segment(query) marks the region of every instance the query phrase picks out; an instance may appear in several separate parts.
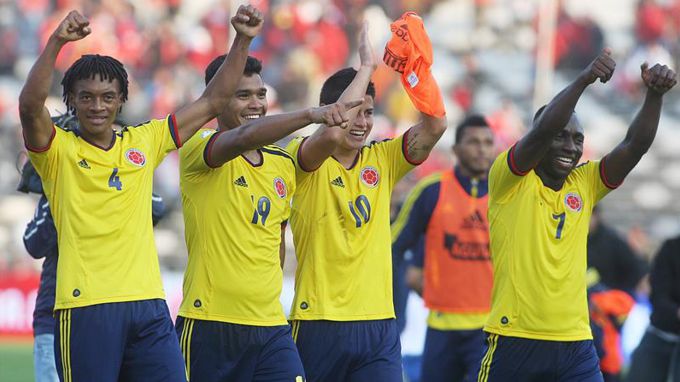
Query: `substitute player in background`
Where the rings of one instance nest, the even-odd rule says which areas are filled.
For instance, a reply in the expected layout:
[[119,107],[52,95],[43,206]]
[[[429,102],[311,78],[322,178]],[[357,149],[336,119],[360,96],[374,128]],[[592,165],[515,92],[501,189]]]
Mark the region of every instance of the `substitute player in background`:
[[[184,295],[176,325],[186,365],[188,379],[198,381],[243,381],[291,382],[304,378],[304,371],[279,299],[283,281],[282,268],[285,254],[284,231],[290,212],[290,203],[295,187],[295,169],[292,157],[278,146],[268,145],[311,123],[325,123],[336,128],[347,123],[346,109],[340,103],[267,117],[266,89],[260,73],[262,69],[260,61],[248,56],[238,87],[218,117],[218,130],[202,129],[180,149],[180,173],[186,237],[189,259],[184,282]],[[205,77],[206,85],[210,82],[226,57],[221,55],[207,67]],[[351,103],[356,107],[363,102],[359,99]]]
[[612,77],[616,64],[606,49],[544,108],[536,112],[533,129],[494,161],[489,176],[489,212],[491,251],[494,268],[494,281],[491,313],[484,329],[488,333],[487,346],[478,377],[478,381],[602,381],[589,323],[586,289],[586,242],[591,211],[598,201],[621,184],[652,144],[658,127],[663,95],[676,84],[675,72],[659,63],[650,69],[645,62],[641,68],[642,79],[648,90],[641,109],[633,120],[623,141],[600,160],[577,165],[583,151],[584,133],[574,112],[574,108],[585,89],[599,78],[604,83]]
[[88,20],[75,11],[70,12],[54,31],[30,73],[20,95],[19,106],[24,138],[31,161],[41,177],[57,230],[59,253],[55,305],[55,335],[57,367],[62,381],[116,381],[121,380],[186,381],[179,344],[164,298],[151,221],[151,196],[154,169],[169,152],[179,147],[202,126],[221,112],[236,87],[246,61],[249,46],[262,24],[261,14],[253,7],[241,7],[231,21],[237,33],[228,58],[201,97],[165,119],[151,121],[115,132],[111,126],[127,98],[128,81],[125,69],[120,62],[110,56],[84,55],[67,70],[62,81],[64,99],[69,111],[78,117],[80,129],[67,131],[55,127],[45,106],[53,74],[56,57],[66,43],[84,38],[91,32]]
[[[298,261],[294,300],[291,315],[293,333],[309,382],[353,381],[398,381],[402,379],[400,345],[392,298],[390,231],[390,197],[394,184],[412,168],[426,159],[431,149],[446,129],[443,104],[435,104],[437,116],[422,114],[423,121],[398,138],[363,146],[373,126],[373,107],[375,91],[370,78],[377,64],[364,27],[359,40],[360,67],[358,71],[351,68],[342,69],[326,80],[321,91],[320,103],[324,105],[363,97],[364,103],[351,114],[349,127],[345,130],[322,126],[311,136],[291,142],[288,148],[296,159],[297,190],[293,200],[291,222]],[[428,84],[426,97],[441,97],[427,66],[418,73],[422,83]]]
[[488,190],[487,174],[494,157],[494,135],[485,118],[480,115],[472,115],[465,118],[456,128],[454,150],[457,160],[456,166],[450,170],[427,177],[418,183],[406,200],[392,228],[392,250],[394,256],[403,256],[407,249],[412,249],[413,258],[407,270],[406,278],[410,287],[423,297],[426,305],[430,310],[421,371],[421,380],[430,382],[471,381],[475,380],[484,342],[483,326],[489,314],[493,276],[489,252],[489,240],[487,214]]

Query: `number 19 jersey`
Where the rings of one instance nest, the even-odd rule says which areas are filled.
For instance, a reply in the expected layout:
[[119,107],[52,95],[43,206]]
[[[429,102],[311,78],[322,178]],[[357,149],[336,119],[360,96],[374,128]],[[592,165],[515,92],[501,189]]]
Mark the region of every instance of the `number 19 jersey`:
[[562,188],[558,191],[545,187],[534,170],[522,175],[515,169],[511,149],[502,153],[493,163],[489,175],[489,200],[488,217],[490,225],[490,241],[494,278],[491,313],[485,326],[484,331],[505,336],[542,340],[563,341],[578,341],[591,339],[586,291],[586,244],[592,209],[610,190],[604,180],[604,168],[601,161],[588,162],[578,166],[569,174]]
[[290,201],[295,188],[295,173],[293,160],[287,152],[276,146],[265,146],[259,150],[262,160],[260,164],[250,163],[244,156],[239,156],[215,168],[208,167],[205,159],[219,133],[209,129],[202,129],[180,149],[180,175],[186,239],[189,255],[183,286],[184,296],[179,312],[180,317],[257,326],[274,326],[287,324],[280,300],[283,280],[279,254],[282,225],[290,216]]
[[[391,193],[396,182],[415,166],[405,158],[402,136],[397,139],[374,143],[361,149],[352,167],[347,169],[331,156],[315,171],[307,172],[296,163],[297,189],[292,206],[291,223],[298,262],[295,283],[295,295],[290,318],[294,320],[325,320],[344,321],[375,320],[395,317],[392,296],[390,209]],[[302,139],[296,139],[286,148],[297,159]]]

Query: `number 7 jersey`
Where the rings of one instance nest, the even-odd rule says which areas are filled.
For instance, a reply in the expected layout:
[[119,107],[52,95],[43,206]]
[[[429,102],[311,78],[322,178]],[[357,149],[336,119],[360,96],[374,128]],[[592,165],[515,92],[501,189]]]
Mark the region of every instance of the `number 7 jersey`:
[[[415,166],[407,160],[403,152],[403,135],[397,139],[373,143],[362,148],[351,168],[347,169],[331,156],[315,171],[307,172],[296,163],[297,190],[293,200],[291,223],[298,262],[295,284],[295,295],[290,318],[294,320],[318,320],[351,321],[393,318],[390,212],[391,193],[396,182]],[[303,139],[296,139],[286,148],[296,159]]]
[[533,170],[525,174],[519,173],[514,167],[512,148],[502,153],[494,162],[489,173],[489,215],[491,256],[494,269],[494,280],[491,313],[483,330],[500,335],[541,340],[566,341],[577,341],[591,339],[586,291],[586,245],[592,209],[611,189],[604,181],[604,168],[601,161],[587,162],[576,167],[568,176],[562,188],[557,192],[545,186]]

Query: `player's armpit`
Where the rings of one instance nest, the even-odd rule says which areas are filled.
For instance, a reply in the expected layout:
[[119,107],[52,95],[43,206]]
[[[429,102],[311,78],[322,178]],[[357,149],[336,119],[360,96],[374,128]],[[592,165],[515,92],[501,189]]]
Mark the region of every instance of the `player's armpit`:
[[417,165],[426,160],[434,146],[441,137],[447,127],[447,123],[445,117],[434,117],[426,114],[422,114],[423,120],[418,124],[412,127],[405,133],[404,140],[404,154],[406,159],[412,164]]

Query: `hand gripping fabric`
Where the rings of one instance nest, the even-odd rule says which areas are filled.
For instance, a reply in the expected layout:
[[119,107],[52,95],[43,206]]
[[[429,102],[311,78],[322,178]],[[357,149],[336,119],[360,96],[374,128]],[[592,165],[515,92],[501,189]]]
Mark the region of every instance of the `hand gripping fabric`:
[[401,81],[415,107],[423,113],[436,117],[443,117],[445,113],[444,105],[439,88],[430,71],[433,59],[432,46],[424,27],[422,19],[414,12],[406,12],[390,25],[392,36],[385,48],[383,59],[384,63],[401,74]]

